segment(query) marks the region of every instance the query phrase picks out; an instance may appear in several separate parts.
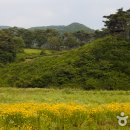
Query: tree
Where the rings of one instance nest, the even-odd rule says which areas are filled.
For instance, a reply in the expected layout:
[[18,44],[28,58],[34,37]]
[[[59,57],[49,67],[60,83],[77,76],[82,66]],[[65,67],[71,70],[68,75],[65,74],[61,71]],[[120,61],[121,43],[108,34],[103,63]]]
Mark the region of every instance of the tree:
[[60,47],[62,42],[60,38],[61,37],[52,36],[54,37],[49,37],[48,40],[49,48],[52,49],[56,50],[60,50]]
[[64,46],[65,46],[70,49],[80,46],[80,43],[78,39],[71,33],[65,33],[64,35],[64,39],[63,43],[64,41]]
[[60,35],[58,31],[54,29],[48,29],[44,32],[46,33],[46,37],[59,36]]
[[33,43],[33,32],[29,30],[25,29],[20,29],[19,31],[19,35],[18,36],[22,37],[25,43],[25,47],[30,48],[32,47]]
[[120,9],[119,8],[115,14],[112,14],[108,16],[104,16],[104,18],[108,19],[105,21],[104,20],[105,25],[107,28],[110,34],[123,34],[128,37],[129,36],[130,26],[130,10],[124,11],[123,12],[123,8]]
[[93,34],[88,33],[82,30],[81,31],[75,32],[73,33],[76,38],[80,41],[80,45],[84,45],[86,43],[90,42],[93,38]]
[[109,34],[108,29],[104,28],[101,30],[95,30],[94,37],[95,38],[101,38],[108,35]]
[[15,44],[16,46],[14,39],[8,34],[3,31],[0,31],[0,62],[3,63],[8,63],[14,61],[16,57],[16,47]]
[[41,48],[47,41],[46,35],[44,30],[35,30],[33,33],[33,45],[36,44],[35,46]]
[[15,47],[17,52],[22,52],[24,47],[25,47],[24,41],[22,37],[16,37],[16,35],[13,39],[15,43]]
[[14,36],[19,37],[20,37],[24,40],[25,46],[25,47],[30,48],[32,47],[33,41],[33,31],[31,31],[27,29],[22,28],[12,27],[14,28],[4,29],[4,32],[8,33],[8,34],[13,36],[11,37],[16,37]]

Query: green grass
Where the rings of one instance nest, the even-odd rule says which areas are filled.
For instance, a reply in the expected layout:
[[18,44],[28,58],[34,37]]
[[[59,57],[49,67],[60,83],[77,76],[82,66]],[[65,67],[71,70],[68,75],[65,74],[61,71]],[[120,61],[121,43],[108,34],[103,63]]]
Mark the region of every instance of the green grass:
[[92,105],[93,106],[97,105],[110,103],[115,102],[121,103],[130,102],[130,91],[86,91],[78,89],[49,89],[31,88],[27,89],[7,88],[0,88],[0,103],[9,103],[28,102],[35,102],[54,103],[68,103],[72,102],[80,104]]
[[41,50],[39,49],[24,49],[24,51],[22,52],[17,54],[16,62],[19,62],[17,63],[30,60],[40,57]]
[[25,54],[40,54],[41,50],[39,49],[24,49]]
[[[31,61],[37,58],[44,57],[49,57],[47,58],[55,56],[60,56],[60,55],[65,53],[68,51],[58,51],[52,50],[42,49],[44,50],[38,49],[33,49],[25,48],[23,52],[17,54],[16,62],[18,62],[16,63],[23,61],[21,62],[26,61]],[[45,54],[42,53],[43,51],[44,53]]]
[[30,55],[33,54],[31,55],[35,54],[40,55],[41,51],[45,51],[43,52],[47,55],[45,56],[55,55],[62,54],[68,51],[59,51],[53,50],[41,49],[43,50],[39,49],[32,49],[26,48],[25,47],[24,52],[26,55]]

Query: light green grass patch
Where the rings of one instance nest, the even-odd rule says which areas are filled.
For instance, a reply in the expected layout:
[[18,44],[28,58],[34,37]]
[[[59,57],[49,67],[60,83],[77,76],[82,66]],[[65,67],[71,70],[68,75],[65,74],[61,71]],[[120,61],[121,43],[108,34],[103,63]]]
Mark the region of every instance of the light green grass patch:
[[24,53],[27,54],[40,54],[41,50],[39,49],[24,49]]
[[16,88],[0,88],[0,103],[9,103],[28,102],[33,102],[52,103],[74,103],[90,105],[92,106],[104,104],[115,102],[120,103],[130,102],[130,91],[88,91],[77,89],[50,89],[32,88],[25,89],[23,88],[18,89]]

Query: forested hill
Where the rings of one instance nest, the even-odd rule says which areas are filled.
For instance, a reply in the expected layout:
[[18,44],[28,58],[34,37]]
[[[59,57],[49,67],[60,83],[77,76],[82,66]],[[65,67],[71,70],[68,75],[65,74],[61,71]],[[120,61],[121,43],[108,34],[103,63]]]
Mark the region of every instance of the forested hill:
[[7,26],[0,26],[0,30],[3,29],[7,29],[11,27]]
[[29,28],[30,30],[41,29],[39,30],[51,29],[55,29],[61,32],[74,32],[81,31],[81,30],[91,33],[95,32],[94,31],[94,30],[82,24],[78,23],[73,23],[67,26],[61,25],[63,26],[59,25],[61,26],[49,26],[35,27]]
[[27,88],[28,87],[45,87],[56,86],[62,88],[63,86],[76,87],[81,87],[85,89],[97,89],[118,90],[116,89],[130,90],[130,41],[117,37],[112,36],[109,36],[96,40],[89,44],[87,44],[77,49],[74,49],[70,51],[63,52],[59,52],[59,54],[45,55],[40,55],[36,58],[32,59],[32,56],[30,57],[31,59],[22,60],[21,62],[15,62],[8,65],[1,65],[0,70],[0,86],[6,86],[23,87]]

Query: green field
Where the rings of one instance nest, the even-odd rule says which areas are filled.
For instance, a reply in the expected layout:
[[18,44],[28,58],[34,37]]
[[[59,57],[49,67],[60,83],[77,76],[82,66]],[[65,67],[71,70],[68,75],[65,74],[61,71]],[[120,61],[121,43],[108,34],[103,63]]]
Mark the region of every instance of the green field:
[[114,102],[119,103],[123,103],[130,102],[130,91],[86,91],[78,89],[50,89],[32,88],[25,89],[23,88],[18,89],[16,88],[0,88],[0,103],[14,103],[29,102],[52,103],[71,103],[71,102],[80,104],[93,105],[91,106],[105,104]]
[[[0,111],[5,113],[0,119],[0,130],[117,130],[129,130],[130,121],[128,121],[128,125],[124,127],[120,127],[116,118],[116,116],[120,114],[120,112],[124,110],[126,114],[130,115],[130,103],[129,105],[130,99],[130,91],[87,91],[79,89],[56,89],[50,88],[52,89],[30,88],[27,89],[23,88],[0,88]],[[21,115],[25,113],[32,113],[32,116]],[[126,107],[126,110],[122,109]],[[35,115],[35,111],[38,113]],[[58,111],[58,114],[54,113]]]
[[39,49],[24,49],[25,54],[40,54],[41,50]]

